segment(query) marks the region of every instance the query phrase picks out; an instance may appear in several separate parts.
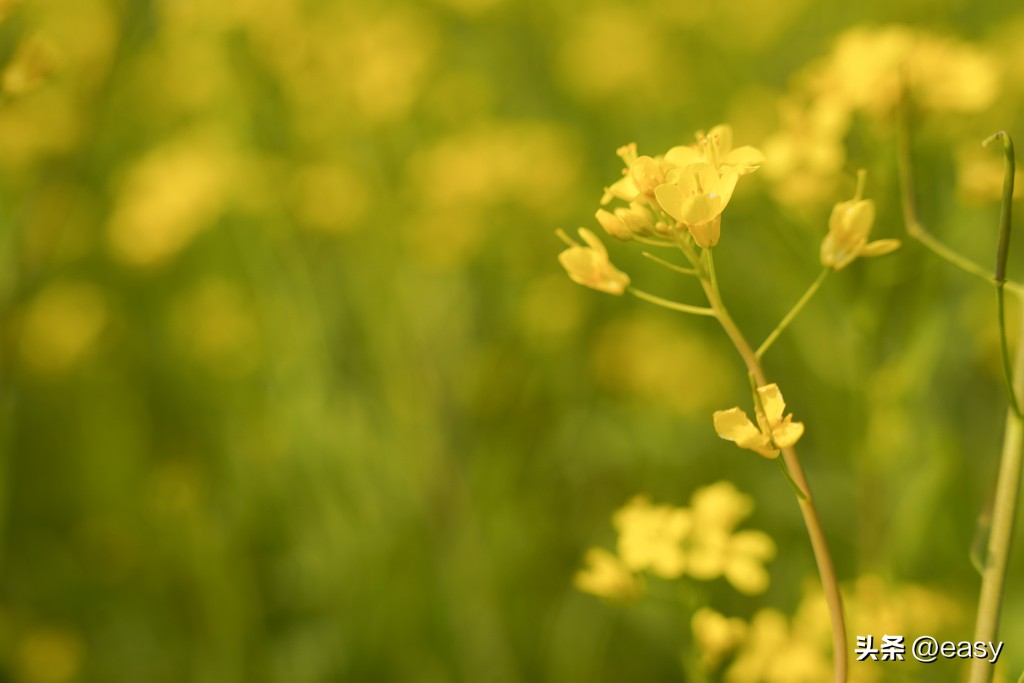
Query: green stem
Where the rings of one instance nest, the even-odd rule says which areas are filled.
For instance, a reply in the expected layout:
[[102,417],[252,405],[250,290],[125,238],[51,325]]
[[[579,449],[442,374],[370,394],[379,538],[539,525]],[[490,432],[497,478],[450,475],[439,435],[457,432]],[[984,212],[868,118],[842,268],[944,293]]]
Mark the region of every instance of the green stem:
[[[1024,441],[1024,419],[1017,415],[1012,409],[1008,409],[998,476],[993,507],[991,527],[985,560],[983,564],[982,581],[974,637],[974,641],[997,642],[998,631],[1010,551],[1020,493],[1022,464],[1022,445]],[[982,657],[972,661],[969,683],[990,683],[995,667]],[[1018,363],[1013,376],[1013,389],[1018,393],[1024,390],[1024,363]],[[1022,359],[1024,352],[1024,314],[1021,318],[1022,327],[1016,349],[1017,357]]]
[[[906,230],[909,235],[938,256],[961,270],[992,284],[994,280],[989,271],[980,265],[964,257],[940,241],[927,231],[918,219],[913,177],[909,119],[909,100],[905,92],[898,107],[897,124],[897,159],[899,170],[902,206]],[[1024,285],[1011,281],[1006,281],[1006,288],[1019,294],[1024,293]]]
[[1009,352],[1005,324],[1004,286],[1006,282],[1006,266],[1008,255],[1012,223],[1012,202],[1015,171],[1014,150],[1012,140],[1005,131],[1000,131],[983,141],[983,146],[987,146],[997,139],[1001,139],[1004,146],[1004,179],[999,222],[999,233],[994,280],[996,285],[1002,361],[1006,386],[1009,394],[1009,403],[1014,412],[1019,416],[1023,416],[1013,384],[1013,372]]
[[673,271],[686,275],[695,276],[699,275],[697,269],[693,268],[686,268],[672,263],[658,257],[648,252],[644,251],[641,255],[664,267]]
[[[1016,348],[1017,368],[1012,370],[1005,325],[1004,285],[1006,281],[1006,267],[1011,227],[1011,210],[1015,167],[1012,141],[1003,130],[984,141],[986,146],[996,139],[1002,139],[1004,146],[1005,168],[995,275],[1003,365],[1009,396],[1009,402],[986,556],[982,565],[982,583],[974,639],[995,642],[997,638],[1010,552],[1020,494],[1022,461],[1022,443],[1024,439],[1024,418],[1017,397],[1024,389],[1024,319],[1021,315],[1021,331]],[[990,683],[995,668],[983,659],[972,663],[969,683]]]
[[688,305],[662,298],[632,287],[628,287],[626,291],[641,299],[662,307],[668,309],[696,315],[712,317],[716,316],[716,312],[711,308]]
[[639,235],[634,234],[633,239],[638,242],[650,246],[663,247],[676,247],[675,243],[670,241],[644,237]]
[[819,275],[793,307],[764,341],[757,350],[755,354],[758,359],[761,359],[770,347],[801,311],[808,302],[816,293],[827,276],[832,270],[826,267]]
[[[1008,394],[1010,409],[1019,417],[1024,417],[1017,397],[1018,391],[1014,388],[1012,366],[1009,352],[1005,321],[1005,310],[1004,283],[997,283],[997,295],[998,317],[1000,335],[1002,362],[1004,373],[1004,378]],[[1017,358],[1019,364],[1022,358],[1018,352]]]
[[[848,675],[847,635],[840,589],[825,535],[803,468],[795,450],[791,447],[781,449],[783,462],[790,482],[798,493],[797,498],[814,553],[825,598],[829,608],[832,627],[835,683],[846,683]],[[730,316],[722,300],[715,273],[713,257],[710,248],[703,251],[704,271],[701,275],[701,284],[722,327],[740,355],[757,387],[769,384],[758,357]]]

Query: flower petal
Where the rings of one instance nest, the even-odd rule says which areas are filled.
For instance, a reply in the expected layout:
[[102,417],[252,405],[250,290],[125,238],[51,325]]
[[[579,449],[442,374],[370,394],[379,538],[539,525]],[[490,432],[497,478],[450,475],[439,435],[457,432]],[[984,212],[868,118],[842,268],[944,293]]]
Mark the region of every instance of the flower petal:
[[872,257],[884,255],[896,250],[902,245],[899,239],[883,239],[872,242],[865,245],[860,249],[859,256],[864,257]]
[[776,556],[777,550],[776,544],[770,536],[762,531],[752,530],[743,530],[731,536],[731,551],[735,554],[764,562],[772,559]]
[[606,550],[594,546],[588,550],[585,556],[586,568],[578,572],[574,578],[574,583],[579,590],[607,598],[625,599],[638,597],[641,591],[641,587],[635,577],[616,556]]
[[633,235],[629,228],[621,218],[604,209],[600,209],[595,213],[595,217],[608,234],[618,239],[625,241],[631,240]]
[[804,432],[804,423],[792,421],[792,415],[788,415],[781,425],[773,428],[772,439],[777,446],[781,448],[787,448],[792,446],[800,439]]
[[607,251],[605,247],[598,237],[590,230],[580,227],[578,232],[588,246],[600,255],[600,256],[607,257]]
[[600,205],[605,205],[615,198],[621,199],[628,202],[634,201],[639,196],[640,192],[630,175],[626,175],[605,189],[605,191],[600,201]]
[[743,558],[738,558],[727,563],[724,569],[725,578],[736,590],[747,595],[757,595],[765,592],[770,585],[770,578],[764,567],[756,562]]
[[686,197],[681,203],[678,220],[688,225],[697,225],[707,223],[720,216],[723,205],[719,198],[701,194]]
[[777,384],[773,383],[758,388],[757,390],[765,415],[768,420],[770,425],[774,425],[782,420],[783,415],[785,408],[785,404],[780,390]]
[[684,197],[683,191],[678,184],[670,182],[659,186],[655,188],[655,196],[658,203],[664,211],[677,220],[681,220],[681,207]]
[[728,410],[715,412],[713,416],[716,431],[721,438],[735,442],[739,447],[755,451],[767,458],[777,457],[778,451],[772,447],[768,438],[752,423],[747,415],[738,406]]
[[761,151],[751,146],[743,146],[728,153],[722,161],[723,168],[730,170],[741,176],[751,173],[758,169],[765,162],[765,156]]
[[684,168],[693,164],[702,163],[706,161],[702,152],[688,145],[674,147],[668,150],[664,157],[667,162],[679,168]]

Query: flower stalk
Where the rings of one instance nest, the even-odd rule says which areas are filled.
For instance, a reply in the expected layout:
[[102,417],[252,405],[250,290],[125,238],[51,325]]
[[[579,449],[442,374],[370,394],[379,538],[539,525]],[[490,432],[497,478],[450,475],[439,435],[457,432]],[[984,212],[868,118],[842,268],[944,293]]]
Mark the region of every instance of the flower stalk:
[[[847,636],[842,598],[837,577],[824,531],[802,465],[794,448],[789,446],[781,449],[784,472],[796,491],[801,512],[812,546],[825,598],[829,608],[832,631],[835,683],[846,683],[848,674]],[[721,326],[743,360],[750,374],[759,387],[769,383],[757,355],[731,317],[723,303],[715,274],[714,263],[710,248],[703,251],[705,268],[701,275],[701,284]]]
[[[1011,367],[1005,324],[1004,286],[1006,282],[1006,267],[1011,227],[1011,213],[1015,166],[1012,140],[1005,131],[1000,131],[983,142],[986,146],[996,139],[1001,139],[1004,145],[1005,172],[999,224],[999,234],[994,281],[996,285],[1003,368],[1009,395],[1009,404],[987,548],[982,564],[982,583],[975,629],[975,638],[993,642],[997,640],[1010,553],[1020,495],[1022,462],[1022,445],[1024,441],[1024,418],[1017,398],[1024,390],[1024,321],[1022,314],[1016,352],[1017,366],[1015,372]],[[971,663],[970,683],[990,683],[995,670],[987,661]]]
[[[913,181],[909,115],[909,99],[905,91],[898,109],[897,130],[897,153],[904,218],[908,234],[940,257],[963,271],[981,278],[996,287],[1003,364],[1009,397],[1004,434],[987,544],[980,562],[982,578],[974,636],[974,640],[997,641],[1010,552],[1020,495],[1024,438],[1024,422],[1017,399],[1024,391],[1024,314],[1016,351],[1017,366],[1012,372],[1005,327],[1004,288],[1020,296],[1024,293],[1023,285],[1006,279],[1006,261],[1009,244],[1014,165],[1012,143],[1006,133],[1001,131],[985,141],[986,145],[995,139],[1003,139],[1006,164],[1002,199],[995,275],[990,275],[983,267],[964,257],[940,242],[924,228],[918,219]],[[995,667],[985,659],[971,661],[969,683],[991,683]]]
[[[805,427],[785,411],[785,403],[778,385],[769,382],[760,360],[820,288],[829,273],[844,268],[858,258],[880,256],[899,247],[898,239],[868,241],[875,214],[874,201],[864,198],[865,174],[860,172],[855,197],[835,205],[819,254],[823,270],[756,351],[732,319],[721,295],[712,250],[721,237],[722,213],[732,196],[739,178],[756,170],[765,161],[762,153],[752,147],[733,148],[731,128],[719,125],[706,134],[698,132],[696,145],[674,147],[661,157],[640,156],[634,143],[617,150],[626,167],[621,178],[605,189],[602,206],[616,199],[629,206],[598,210],[595,217],[609,235],[623,241],[634,241],[650,246],[678,248],[690,267],[677,265],[645,251],[643,255],[665,269],[699,280],[708,306],[696,306],[659,297],[632,286],[628,276],[613,266],[601,241],[584,227],[579,230],[583,245],[559,233],[568,248],[558,256],[570,277],[578,283],[609,294],[629,294],[666,309],[716,319],[743,361],[750,378],[755,407],[756,425],[740,407],[715,412],[713,418],[718,435],[740,447],[777,461],[784,477],[794,491],[811,544],[831,620],[835,683],[846,683],[848,675],[847,637],[841,592],[825,534],[804,470],[794,448]],[[585,575],[591,588],[621,583],[607,557],[591,557],[592,572]]]

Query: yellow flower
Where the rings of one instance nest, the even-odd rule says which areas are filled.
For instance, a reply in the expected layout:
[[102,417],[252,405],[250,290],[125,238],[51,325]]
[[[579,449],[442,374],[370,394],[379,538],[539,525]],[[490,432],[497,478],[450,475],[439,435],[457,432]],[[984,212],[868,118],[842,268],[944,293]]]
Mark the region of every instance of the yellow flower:
[[773,459],[779,456],[779,449],[794,445],[804,433],[803,423],[792,421],[792,414],[783,416],[785,404],[778,386],[774,383],[757,388],[761,409],[756,411],[757,425],[753,424],[749,418],[740,408],[736,407],[723,411],[716,411],[713,417],[716,430],[721,438],[732,441],[742,448],[753,450],[766,458]]
[[607,233],[623,241],[632,239],[634,234],[647,235],[653,234],[655,225],[649,210],[643,205],[634,202],[627,208],[620,207],[615,209],[613,213],[601,208],[594,215]]
[[599,204],[605,205],[615,198],[631,203],[640,197],[640,191],[634,180],[631,170],[638,158],[637,153],[637,147],[636,142],[617,148],[616,154],[624,161],[626,167],[623,171],[623,177],[606,189]]
[[618,553],[626,567],[634,571],[647,570],[663,578],[672,579],[682,575],[687,565],[682,543],[691,528],[691,516],[689,510],[663,505],[653,506],[646,496],[637,496],[613,515],[613,524],[619,532]]
[[818,643],[793,627],[782,613],[772,609],[765,609],[757,612],[749,623],[745,640],[734,661],[726,671],[723,680],[727,683],[815,683],[830,680],[831,671],[828,660]]
[[621,295],[629,284],[630,278],[611,264],[606,249],[599,239],[590,231],[584,228],[579,228],[579,233],[588,246],[581,246],[566,235],[563,231],[559,230],[557,234],[571,246],[559,254],[559,260],[573,281],[588,287],[611,294]]
[[679,168],[699,163],[709,163],[720,172],[734,173],[739,176],[747,175],[758,169],[765,159],[764,154],[750,145],[732,149],[733,132],[731,126],[720,124],[705,135],[702,130],[696,134],[698,144],[673,147],[665,155],[665,161]]
[[711,163],[696,163],[681,169],[675,169],[668,174],[666,183],[658,186],[655,190],[656,199],[664,211],[686,226],[698,245],[705,248],[713,247],[719,240],[721,214],[731,198],[739,176],[734,172],[719,173]]
[[633,574],[618,557],[600,547],[589,548],[585,556],[586,568],[578,572],[573,579],[576,587],[583,591],[602,597],[614,599],[630,599],[638,597],[642,591],[642,586]]
[[857,258],[879,256],[892,252],[900,246],[900,241],[896,239],[884,239],[868,243],[868,237],[875,218],[875,208],[873,200],[855,199],[835,204],[829,222],[829,231],[821,244],[821,264],[835,271],[842,269]]
[[709,670],[717,666],[728,652],[734,649],[744,640],[747,630],[747,624],[738,618],[728,618],[712,609],[703,606],[695,612],[691,621],[691,628],[696,642],[702,652],[701,659],[702,666]]
[[763,565],[775,557],[776,547],[771,538],[761,531],[748,530],[733,533],[735,526],[751,512],[753,506],[750,497],[737,491],[731,483],[724,481],[698,490],[692,498],[692,513],[693,521],[687,549],[687,574],[701,580],[711,580],[722,576],[740,592],[750,595],[762,593],[769,587],[769,576]]

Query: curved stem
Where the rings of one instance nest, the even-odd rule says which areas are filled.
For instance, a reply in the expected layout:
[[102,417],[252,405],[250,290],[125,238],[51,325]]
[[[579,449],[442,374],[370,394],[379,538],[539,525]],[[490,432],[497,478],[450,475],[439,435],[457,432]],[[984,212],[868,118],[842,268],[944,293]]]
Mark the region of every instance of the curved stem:
[[[913,177],[909,121],[909,101],[905,92],[898,108],[896,131],[897,137],[897,160],[900,180],[901,198],[905,227],[909,235],[938,256],[954,266],[991,284],[995,282],[991,273],[982,266],[961,255],[940,241],[927,231],[918,218]],[[1020,294],[1024,292],[1024,285],[1013,281],[1006,281],[1005,288]]]
[[637,297],[644,300],[667,309],[702,316],[714,317],[716,313],[713,309],[705,307],[701,307],[684,304],[653,295],[633,287],[628,287],[627,291]]
[[832,270],[826,267],[819,275],[793,307],[776,327],[756,350],[755,354],[758,359],[762,358],[767,351],[775,341],[796,317],[807,303],[816,293],[827,276]]
[[644,251],[642,255],[652,261],[670,270],[686,275],[695,276],[699,275],[698,271],[693,268],[682,267],[660,258],[650,252]]
[[[826,601],[829,607],[832,627],[835,683],[847,682],[848,668],[847,637],[841,593],[825,535],[804,471],[796,452],[791,446],[781,450],[790,481],[798,493],[797,498],[810,539]],[[706,248],[703,253],[705,272],[701,276],[701,284],[723,329],[732,342],[758,386],[763,386],[769,383],[761,365],[759,358],[732,319],[723,303],[716,278],[711,250]]]

